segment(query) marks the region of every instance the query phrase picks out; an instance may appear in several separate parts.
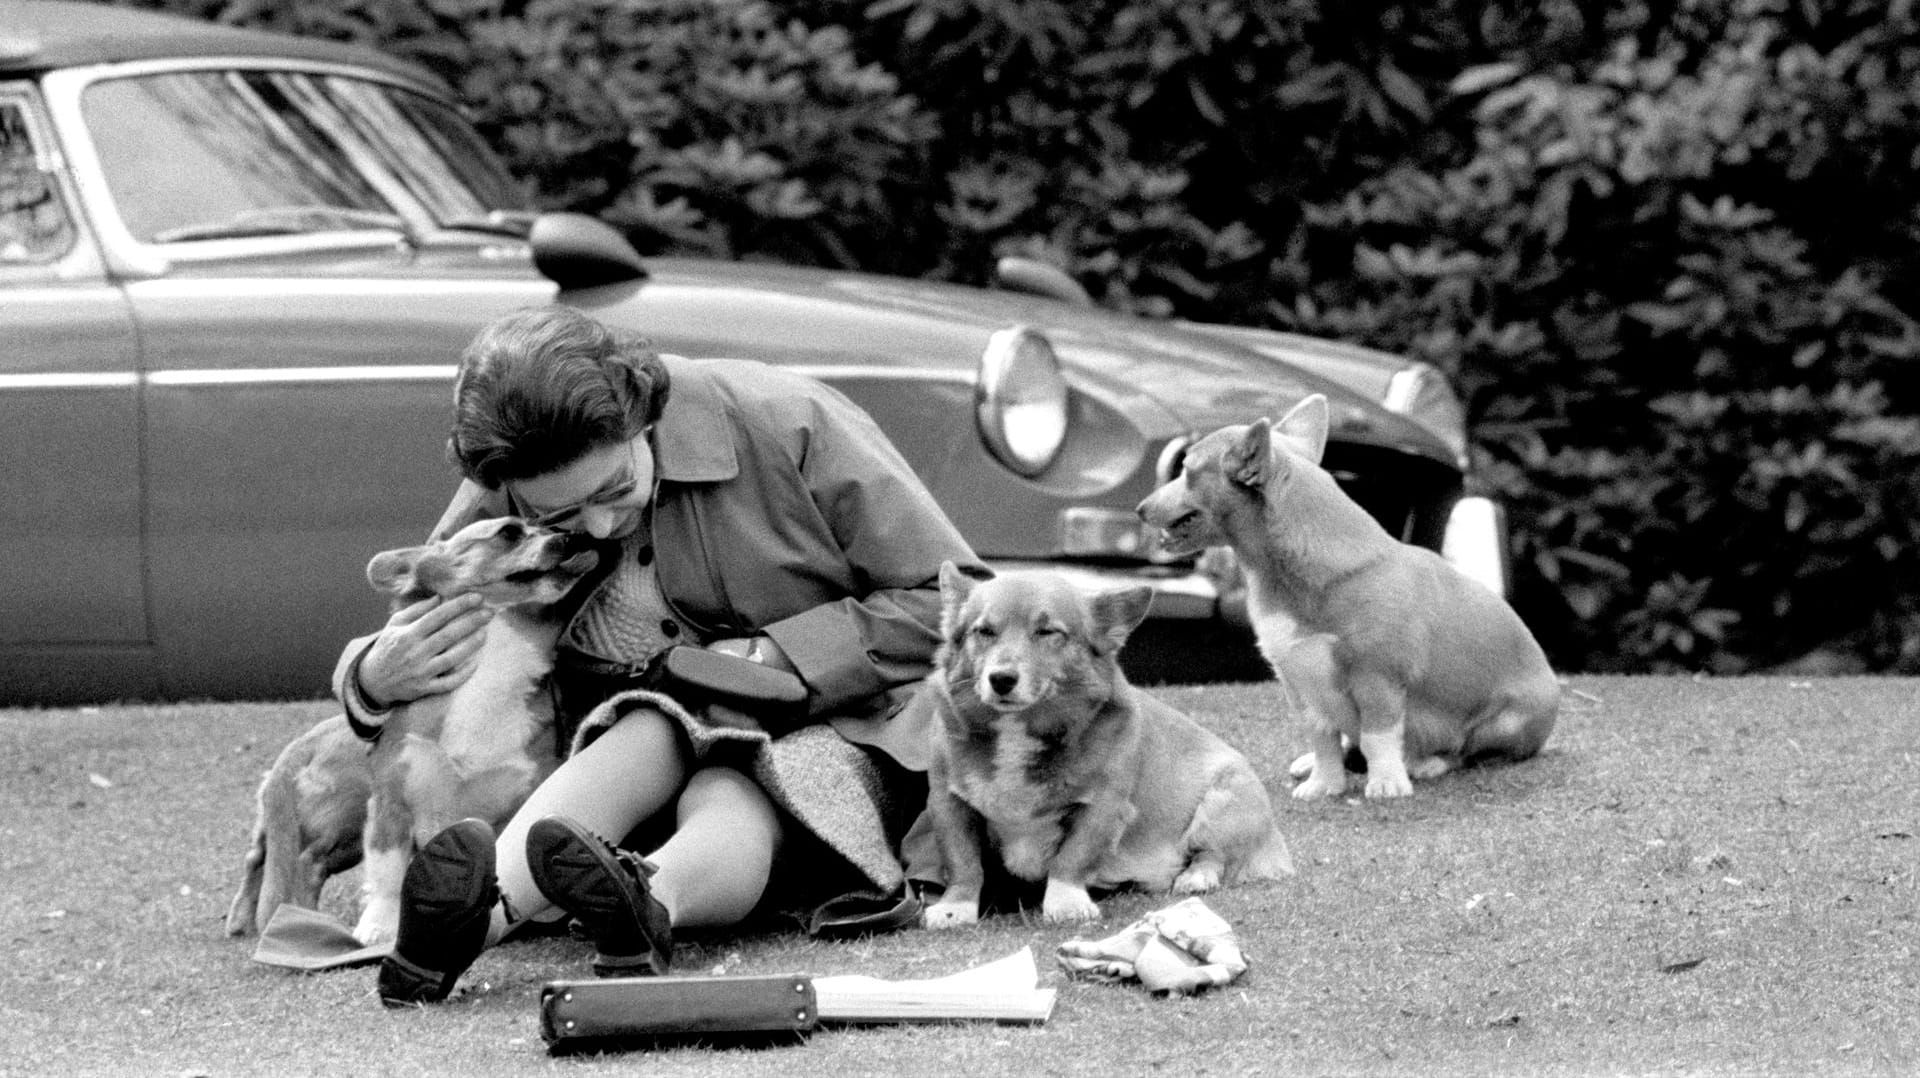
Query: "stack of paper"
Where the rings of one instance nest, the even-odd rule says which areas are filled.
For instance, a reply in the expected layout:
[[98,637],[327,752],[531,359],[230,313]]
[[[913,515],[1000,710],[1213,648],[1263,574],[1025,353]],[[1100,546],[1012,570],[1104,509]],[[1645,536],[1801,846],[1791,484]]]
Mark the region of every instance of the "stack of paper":
[[1005,958],[944,977],[916,980],[889,980],[860,975],[834,975],[813,979],[820,1022],[854,1023],[917,1021],[989,1020],[1012,1023],[1042,1023],[1050,1016],[1057,990],[1039,987],[1038,972],[1030,948],[1023,948]]

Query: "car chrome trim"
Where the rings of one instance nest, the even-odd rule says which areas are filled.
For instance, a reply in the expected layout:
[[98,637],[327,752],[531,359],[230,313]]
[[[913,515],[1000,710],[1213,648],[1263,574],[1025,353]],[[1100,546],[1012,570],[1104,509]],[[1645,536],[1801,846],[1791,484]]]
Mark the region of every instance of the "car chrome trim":
[[[788,369],[828,383],[858,380],[883,380],[889,382],[940,382],[971,387],[976,382],[972,372],[942,369],[846,364],[818,363],[801,361],[788,365]],[[702,356],[692,358],[729,358],[720,356]]]
[[338,252],[364,249],[374,251],[391,250],[401,255],[413,249],[414,243],[404,227],[394,226],[239,238],[179,241],[140,245],[153,251],[166,252],[156,257],[170,263],[210,262],[271,255],[316,252]]
[[[379,296],[440,297],[493,296],[505,294],[514,282],[479,279],[468,281],[373,277],[335,278],[282,276],[269,279],[234,277],[156,280],[139,282],[128,287],[129,293],[140,298],[188,299],[196,298],[221,300],[269,298],[285,294],[307,297],[353,297],[375,293]],[[553,282],[529,276],[524,283],[528,304],[550,300],[555,293]]]
[[1136,558],[1158,563],[1174,560],[1159,552],[1157,539],[1159,531],[1143,522],[1133,509],[1120,507],[1074,506],[1061,511],[1058,518],[1059,550],[1066,557],[1116,558]]
[[1423,382],[1433,369],[1424,363],[1416,363],[1392,373],[1382,398],[1383,407],[1401,414],[1406,414],[1414,403]]
[[1192,434],[1183,434],[1170,439],[1163,447],[1156,461],[1155,472],[1157,484],[1165,484],[1178,476],[1183,470],[1184,454],[1195,440]]
[[453,381],[458,369],[456,365],[403,365],[399,366],[211,369],[179,369],[150,372],[144,376],[135,372],[0,374],[0,391],[131,388],[141,385],[180,387],[264,384],[325,384],[418,381]]
[[1417,361],[1393,373],[1381,398],[1383,408],[1417,422],[1443,443],[1454,457],[1453,465],[1465,472],[1469,463],[1467,420],[1464,406],[1446,375],[1432,364]]
[[372,382],[453,380],[457,372],[457,365],[401,365],[397,366],[358,367],[251,368],[214,370],[177,369],[151,372],[147,377],[147,383],[158,386],[200,386],[253,384]]
[[1159,575],[1133,567],[1112,567],[1066,564],[1050,561],[1013,560],[988,558],[987,563],[997,573],[1034,571],[1061,576],[1077,587],[1090,591],[1097,591],[1145,585],[1152,589],[1154,596],[1150,609],[1155,620],[1209,620],[1219,615],[1221,598],[1213,582],[1197,572],[1178,570]]
[[135,372],[104,372],[100,373],[76,373],[0,374],[0,391],[128,388],[138,385],[141,377]]
[[395,71],[352,63],[285,57],[208,54],[197,56],[133,60],[69,67],[47,73],[42,79],[50,85],[75,84],[80,87],[106,78],[137,77],[201,71],[226,71],[235,70],[285,72],[347,77],[388,84],[443,101],[447,100],[445,89],[425,81],[407,78]]

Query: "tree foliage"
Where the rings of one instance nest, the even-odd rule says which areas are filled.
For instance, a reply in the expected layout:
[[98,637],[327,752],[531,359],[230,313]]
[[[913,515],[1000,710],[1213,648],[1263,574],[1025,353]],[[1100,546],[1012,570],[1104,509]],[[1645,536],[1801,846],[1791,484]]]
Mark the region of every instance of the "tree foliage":
[[1911,89],[1920,52],[1909,13],[1872,5],[1686,4],[1603,36],[1594,52],[1544,64],[1522,53],[1464,67],[1446,89],[1469,119],[1457,150],[1434,162],[1400,162],[1308,212],[1308,231],[1324,256],[1272,315],[1289,324],[1403,350],[1453,371],[1472,398],[1483,470],[1513,510],[1527,571],[1517,602],[1563,664],[1595,669],[1756,669],[1814,654],[1845,667],[1913,669],[1920,658],[1914,546],[1916,365],[1920,334],[1899,300],[1912,294],[1915,205],[1908,181],[1920,150]]
[[325,7],[274,0],[142,0],[215,18],[366,41],[416,58],[449,79],[545,205],[599,212],[648,248],[845,265],[979,282],[996,254],[1029,253],[1069,270],[1105,304],[1139,313],[1288,328],[1356,341],[1430,361],[1454,377],[1471,407],[1478,480],[1508,504],[1521,568],[1515,603],[1563,669],[1763,669],[1798,660],[1827,668],[1920,671],[1920,337],[1912,313],[1920,235],[1920,35],[1911,0],[523,0],[350,0]]

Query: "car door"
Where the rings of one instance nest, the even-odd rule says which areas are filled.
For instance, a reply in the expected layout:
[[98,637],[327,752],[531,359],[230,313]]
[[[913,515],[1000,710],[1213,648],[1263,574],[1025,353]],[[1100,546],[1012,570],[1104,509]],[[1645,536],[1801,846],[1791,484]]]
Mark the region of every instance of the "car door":
[[349,637],[378,628],[388,601],[366,584],[365,565],[374,552],[422,541],[459,481],[445,454],[455,359],[473,331],[493,313],[536,300],[528,292],[511,298],[496,285],[477,283],[459,294],[397,270],[340,277],[210,277],[137,286],[129,290],[148,348],[149,539],[155,584],[153,615],[172,694],[206,691],[257,697],[322,693],[334,660]]
[[83,652],[92,685],[102,697],[145,692],[154,685],[141,546],[139,370],[131,312],[123,295],[108,281],[90,231],[79,217],[33,83],[0,81],[0,673],[7,697],[33,699],[60,664]]

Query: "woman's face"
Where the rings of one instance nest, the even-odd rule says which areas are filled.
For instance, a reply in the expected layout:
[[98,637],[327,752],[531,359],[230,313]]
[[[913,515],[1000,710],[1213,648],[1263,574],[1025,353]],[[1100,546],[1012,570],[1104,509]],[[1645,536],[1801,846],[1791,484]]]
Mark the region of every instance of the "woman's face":
[[630,441],[600,446],[564,468],[509,484],[512,494],[530,521],[544,526],[585,533],[599,539],[624,538],[638,529],[653,491],[655,462],[646,430]]

